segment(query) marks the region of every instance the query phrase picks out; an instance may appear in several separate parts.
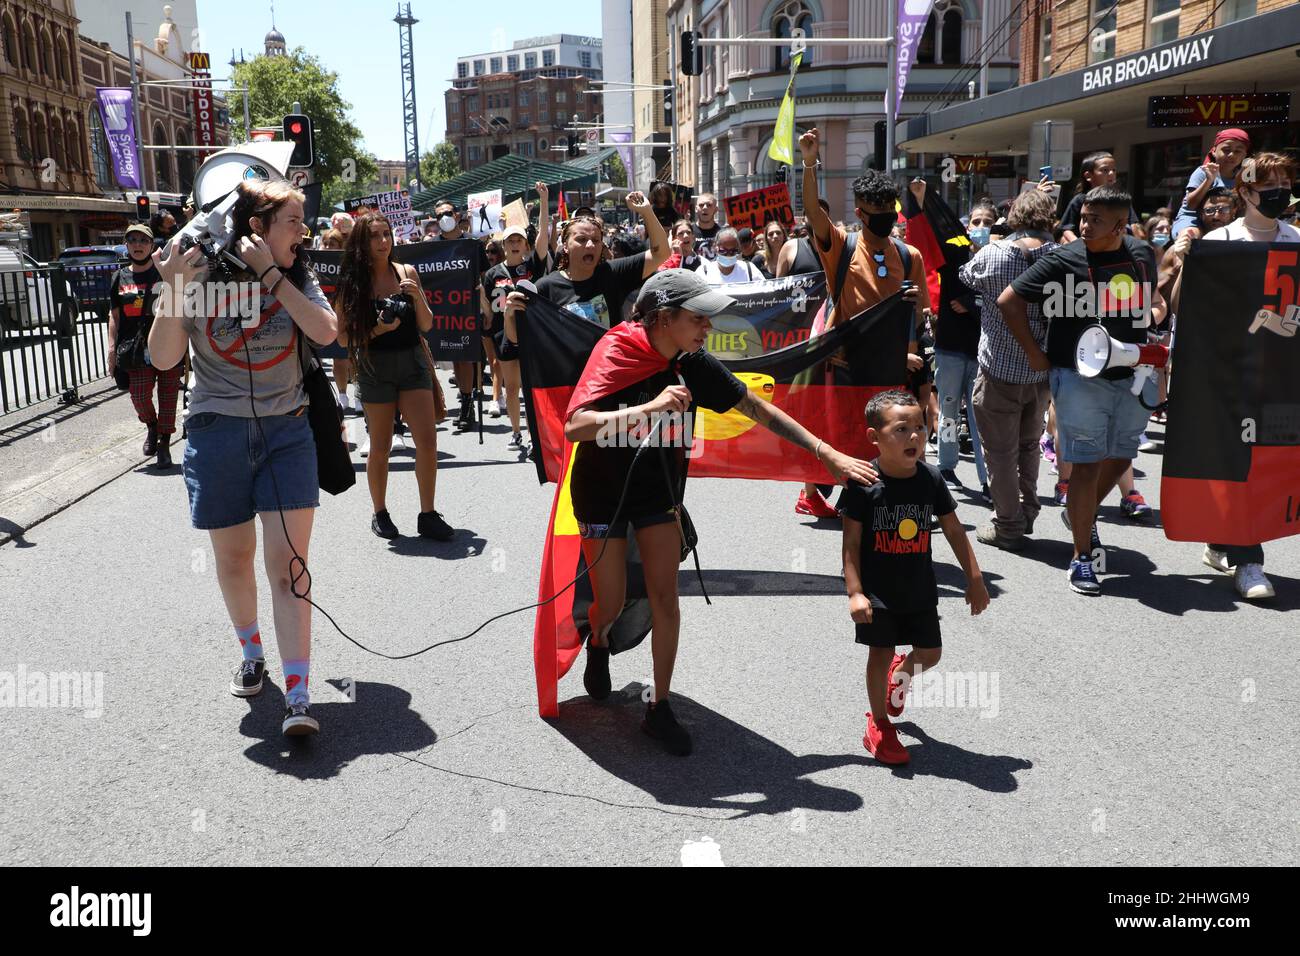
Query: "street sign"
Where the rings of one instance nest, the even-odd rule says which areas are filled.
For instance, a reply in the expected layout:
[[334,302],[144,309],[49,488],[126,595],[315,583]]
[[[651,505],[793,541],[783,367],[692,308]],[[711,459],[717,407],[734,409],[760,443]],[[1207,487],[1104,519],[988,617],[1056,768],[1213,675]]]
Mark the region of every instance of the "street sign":
[[1053,167],[1053,181],[1067,182],[1073,177],[1072,160],[1074,149],[1074,123],[1069,120],[1047,120],[1033,123],[1031,134],[1028,169],[1035,171],[1049,164]]
[[300,189],[314,181],[314,175],[311,169],[298,168],[290,170],[289,179],[290,183],[296,188]]

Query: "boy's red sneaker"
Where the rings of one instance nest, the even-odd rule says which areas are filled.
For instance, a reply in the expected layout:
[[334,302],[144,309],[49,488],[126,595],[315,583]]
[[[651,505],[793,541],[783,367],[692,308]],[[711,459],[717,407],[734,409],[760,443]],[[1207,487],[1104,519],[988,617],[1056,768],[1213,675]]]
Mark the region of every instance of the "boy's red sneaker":
[[820,493],[815,491],[811,498],[801,490],[795,508],[795,513],[822,518],[834,518],[839,517],[839,513],[830,505]]
[[887,700],[887,712],[890,717],[897,717],[903,713],[905,697],[905,691],[901,690],[903,681],[895,681],[895,673],[897,669],[906,659],[906,655],[896,653],[887,672],[888,693]]
[[896,730],[889,721],[877,724],[872,714],[868,713],[866,732],[863,739],[864,747],[879,761],[886,764],[907,764],[910,760],[910,755],[898,739]]

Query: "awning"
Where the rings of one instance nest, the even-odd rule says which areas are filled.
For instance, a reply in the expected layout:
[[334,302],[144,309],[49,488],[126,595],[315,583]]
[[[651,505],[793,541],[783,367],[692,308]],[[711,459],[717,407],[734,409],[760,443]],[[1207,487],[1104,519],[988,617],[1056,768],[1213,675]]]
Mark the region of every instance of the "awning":
[[549,187],[559,185],[571,190],[593,188],[598,176],[598,170],[582,168],[576,164],[559,164],[507,155],[448,180],[430,189],[421,191],[412,196],[412,207],[418,210],[431,210],[438,202],[449,201],[461,209],[465,208],[468,194],[501,188],[503,204],[532,192],[536,181],[542,181]]
[[33,211],[131,213],[135,210],[134,204],[124,200],[80,195],[34,194],[0,194],[0,209],[22,209]]
[[1295,87],[1300,70],[1295,50],[1300,33],[1300,5],[1293,5],[1098,64],[928,113],[897,126],[898,147],[912,153],[986,153],[1027,152],[1032,123],[1042,120],[1073,120],[1076,130],[1112,125],[1122,118],[1145,117],[1148,96],[1197,92],[1238,92],[1248,86],[1261,90]]
[[571,167],[598,171],[603,163],[618,153],[618,149],[613,147],[607,147],[585,155],[564,165]]

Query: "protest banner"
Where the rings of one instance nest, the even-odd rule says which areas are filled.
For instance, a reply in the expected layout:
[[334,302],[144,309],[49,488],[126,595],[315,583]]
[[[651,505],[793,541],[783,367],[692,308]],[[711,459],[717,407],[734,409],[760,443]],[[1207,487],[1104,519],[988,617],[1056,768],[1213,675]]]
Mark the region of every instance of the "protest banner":
[[479,238],[489,236],[502,230],[502,192],[500,188],[493,190],[468,194],[467,199],[468,219],[471,237]]
[[793,211],[787,184],[782,183],[728,197],[723,200],[727,224],[737,229],[748,227],[759,233],[770,221],[779,221],[788,232],[795,224]]
[[419,234],[414,218],[409,191],[401,190],[363,196],[344,200],[344,209],[355,218],[367,211],[376,211],[384,215],[392,227],[394,239],[406,239]]

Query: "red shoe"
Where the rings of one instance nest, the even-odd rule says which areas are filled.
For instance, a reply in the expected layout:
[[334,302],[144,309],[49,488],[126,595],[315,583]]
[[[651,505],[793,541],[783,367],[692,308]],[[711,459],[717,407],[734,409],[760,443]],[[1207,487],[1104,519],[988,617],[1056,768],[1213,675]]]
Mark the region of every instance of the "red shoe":
[[805,492],[801,490],[795,508],[795,514],[807,515],[822,518],[834,518],[839,517],[839,513],[829,504],[819,492],[814,491],[814,497],[809,498]]
[[907,764],[910,760],[910,756],[899,740],[895,728],[887,721],[878,725],[872,715],[867,713],[867,726],[863,741],[864,747],[879,761],[886,764]]
[[906,659],[906,655],[896,654],[893,659],[887,673],[888,694],[887,701],[887,713],[892,717],[900,716],[903,712],[906,693],[902,681],[895,681],[894,676],[897,669]]

